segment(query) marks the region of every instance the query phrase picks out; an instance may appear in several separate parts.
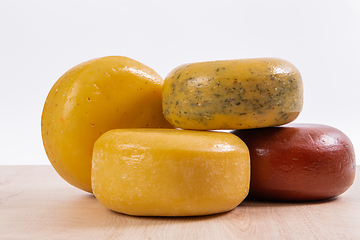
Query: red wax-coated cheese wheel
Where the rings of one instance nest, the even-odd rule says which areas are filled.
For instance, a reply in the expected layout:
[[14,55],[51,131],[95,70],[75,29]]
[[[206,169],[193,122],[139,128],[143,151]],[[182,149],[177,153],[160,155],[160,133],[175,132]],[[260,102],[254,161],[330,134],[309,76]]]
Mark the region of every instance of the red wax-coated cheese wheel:
[[349,138],[339,130],[330,126],[315,124],[289,124],[284,126],[258,129],[239,130],[231,132],[243,140],[247,145],[250,151],[251,165],[251,178],[249,198],[264,200],[289,201],[305,201],[320,200],[335,197],[343,193],[350,188],[354,181],[355,177],[356,165],[354,148]]

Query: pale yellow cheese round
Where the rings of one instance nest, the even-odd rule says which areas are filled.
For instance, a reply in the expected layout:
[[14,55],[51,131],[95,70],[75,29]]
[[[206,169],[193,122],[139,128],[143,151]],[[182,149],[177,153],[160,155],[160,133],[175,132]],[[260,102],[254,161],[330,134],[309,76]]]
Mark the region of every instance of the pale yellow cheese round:
[[229,133],[168,129],[122,129],[108,131],[95,142],[92,164],[92,185],[93,193],[101,204],[114,211],[131,215],[146,216],[189,216],[215,214],[231,210],[240,204],[248,194],[250,177],[250,163],[248,147],[237,137]]
[[282,59],[270,58],[202,62],[182,65],[170,72],[164,81],[162,93],[163,111],[165,118],[175,127],[186,129],[208,130],[213,129],[242,129],[266,127],[283,125],[296,119],[302,109],[303,103],[303,85],[300,73],[292,64]]

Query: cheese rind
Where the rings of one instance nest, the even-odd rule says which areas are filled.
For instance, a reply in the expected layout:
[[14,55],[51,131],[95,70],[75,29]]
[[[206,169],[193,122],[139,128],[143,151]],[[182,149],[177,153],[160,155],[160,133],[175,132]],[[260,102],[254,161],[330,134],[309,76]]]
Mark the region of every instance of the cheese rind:
[[168,74],[164,81],[162,94],[163,100],[163,112],[166,119],[175,127],[186,129],[208,130],[213,129],[242,129],[275,126],[286,124],[296,119],[302,109],[303,103],[303,84],[299,71],[290,63],[282,59],[268,58],[219,61],[193,63],[180,66]]
[[150,216],[188,216],[214,214],[228,211],[234,208],[242,202],[248,194],[250,177],[250,163],[248,147],[239,138],[229,133],[166,129],[121,129],[107,132],[95,142],[92,166],[92,185],[93,193],[102,205],[114,211],[131,215]]
[[350,139],[342,132],[338,129],[327,125],[306,123],[298,124],[293,123],[285,126],[256,129],[236,130],[231,132],[240,138],[245,142],[249,149],[251,157],[251,184],[249,198],[268,201],[311,201],[322,200],[338,196],[346,191],[353,185],[356,172],[356,160],[354,147]]
[[152,69],[142,63],[126,57],[118,56],[110,56],[90,60],[73,67],[60,77],[51,89],[45,102],[41,119],[41,128],[44,147],[47,155],[52,165],[62,178],[74,186],[91,193],[91,166],[92,152],[95,140],[108,130],[122,128],[160,127],[167,128],[173,128],[162,115],[161,95],[163,79]]

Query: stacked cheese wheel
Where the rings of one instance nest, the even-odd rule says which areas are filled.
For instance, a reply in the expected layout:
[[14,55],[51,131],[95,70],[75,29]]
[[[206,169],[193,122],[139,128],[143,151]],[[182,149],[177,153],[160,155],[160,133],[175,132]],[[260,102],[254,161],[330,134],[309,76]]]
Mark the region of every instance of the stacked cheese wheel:
[[207,130],[222,129],[238,129],[231,133],[240,137],[246,144],[250,151],[251,165],[251,176],[249,197],[265,200],[297,201],[318,200],[338,196],[347,190],[353,183],[355,176],[355,160],[354,149],[348,137],[337,129],[325,125],[307,124],[292,124],[281,126],[291,122],[298,116],[302,109],[303,103],[303,85],[299,71],[291,64],[285,60],[264,58],[239,60],[206,62],[183,65],[173,70],[166,78],[163,87],[163,109],[165,118],[176,127],[187,129]]
[[[334,197],[346,191],[353,184],[355,173],[355,161],[354,150],[349,139],[337,129],[321,125],[292,125],[282,126],[295,120],[303,107],[303,86],[299,71],[286,60],[268,58],[194,63],[181,66],[173,70],[164,80],[152,69],[132,59],[114,56],[91,60],[69,70],[55,83],[46,100],[42,117],[42,133],[45,150],[51,163],[59,174],[72,185],[88,192],[92,192],[103,205],[115,211],[131,215],[162,216],[184,216],[214,214],[231,210],[241,203],[248,195],[262,200],[315,200]],[[218,132],[209,130],[235,130],[232,132]]]

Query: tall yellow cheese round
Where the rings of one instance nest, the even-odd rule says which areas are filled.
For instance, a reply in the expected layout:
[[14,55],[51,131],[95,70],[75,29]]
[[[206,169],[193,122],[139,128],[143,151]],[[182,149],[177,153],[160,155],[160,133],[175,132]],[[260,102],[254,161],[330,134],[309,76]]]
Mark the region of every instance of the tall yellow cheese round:
[[41,123],[42,138],[47,155],[52,165],[62,178],[74,186],[92,193],[90,175],[93,146],[96,139],[102,134],[109,130],[117,128],[150,127],[154,128],[172,128],[163,116],[161,102],[162,78],[153,70],[143,64],[129,58],[118,56],[110,56],[91,60],[78,65],[66,72],[54,85],[49,93],[44,106]]
[[150,216],[188,216],[214,214],[231,210],[243,201],[248,194],[250,177],[250,160],[248,148],[240,138],[233,136],[229,133],[168,129],[122,129],[108,131],[95,142],[92,166],[92,184],[93,192],[100,203],[111,210],[131,215]]
[[282,125],[294,121],[301,111],[303,104],[303,84],[299,71],[290,63],[282,59],[266,58],[252,59],[204,62],[183,65],[175,69],[165,78],[163,88],[163,109],[166,119],[177,128],[202,130],[219,129],[240,129],[257,128]]

